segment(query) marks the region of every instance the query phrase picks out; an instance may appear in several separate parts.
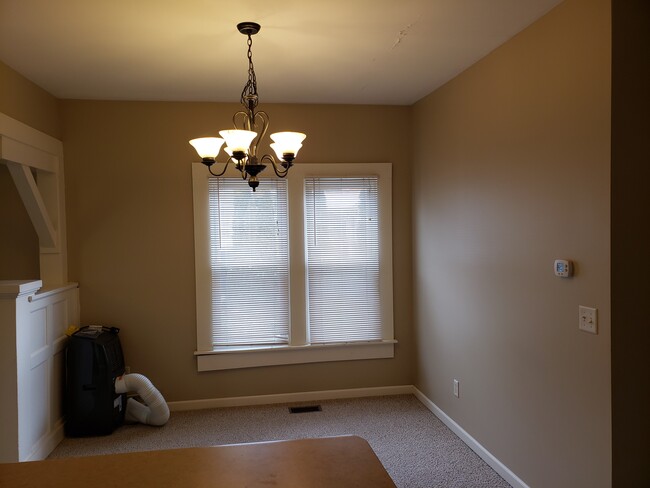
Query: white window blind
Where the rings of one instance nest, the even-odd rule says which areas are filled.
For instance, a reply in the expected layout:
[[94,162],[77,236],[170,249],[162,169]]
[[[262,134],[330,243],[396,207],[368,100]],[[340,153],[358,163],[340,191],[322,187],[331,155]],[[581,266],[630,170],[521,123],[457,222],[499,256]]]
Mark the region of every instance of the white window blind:
[[287,215],[287,184],[285,180],[265,180],[255,193],[239,178],[210,178],[208,187],[210,222],[210,251],[212,298],[212,334],[214,346],[284,344],[288,343],[289,325],[289,261]]
[[307,254],[308,308],[308,322],[310,343],[349,342],[378,340],[382,339],[380,305],[379,272],[378,179],[374,177],[319,178],[305,179],[305,225]]

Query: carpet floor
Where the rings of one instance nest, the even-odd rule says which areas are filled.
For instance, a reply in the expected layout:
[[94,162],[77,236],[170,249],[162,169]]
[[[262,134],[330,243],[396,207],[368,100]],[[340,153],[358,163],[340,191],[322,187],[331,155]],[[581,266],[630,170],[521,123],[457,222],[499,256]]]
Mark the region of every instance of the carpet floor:
[[319,404],[323,411],[290,414],[287,407],[306,404],[281,404],[172,412],[170,419],[164,427],[152,427],[139,424],[125,425],[119,428],[109,437],[65,438],[48,458],[96,455],[150,450],[219,445],[288,439],[309,438],[343,435],[357,435],[367,440],[398,487],[403,488],[504,488],[511,486],[504,480],[412,395],[390,396],[309,402],[308,405]]

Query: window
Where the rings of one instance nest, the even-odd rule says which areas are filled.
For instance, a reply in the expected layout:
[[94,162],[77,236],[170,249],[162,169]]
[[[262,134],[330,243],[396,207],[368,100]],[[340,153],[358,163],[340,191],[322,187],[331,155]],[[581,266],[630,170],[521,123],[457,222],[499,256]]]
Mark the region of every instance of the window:
[[283,180],[270,180],[265,190],[251,199],[250,188],[242,182],[241,178],[212,178],[208,180],[210,224],[210,256],[212,297],[211,304],[212,344],[216,346],[274,344],[287,344],[289,332],[289,265],[287,219],[287,182]]
[[287,179],[265,178],[255,193],[238,177],[211,178],[203,165],[197,162],[193,169],[197,306],[197,354],[199,370],[226,369],[266,365],[393,357],[392,290],[391,173],[390,164],[322,165],[296,164]]
[[307,259],[308,321],[309,338],[311,344],[381,339],[381,317],[379,305],[379,243],[377,177],[325,178],[312,177],[305,180],[305,220]]

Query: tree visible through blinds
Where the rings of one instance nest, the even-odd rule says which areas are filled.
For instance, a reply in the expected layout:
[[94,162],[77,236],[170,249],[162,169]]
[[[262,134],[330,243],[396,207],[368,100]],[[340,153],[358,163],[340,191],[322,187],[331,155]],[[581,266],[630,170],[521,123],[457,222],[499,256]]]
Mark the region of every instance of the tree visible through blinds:
[[213,342],[214,346],[239,345],[285,344],[288,340],[289,320],[289,272],[287,210],[287,182],[283,180],[266,180],[254,194],[240,178],[211,178],[209,182],[210,250],[212,277],[212,320]]
[[379,245],[377,177],[347,178],[309,178],[305,180],[305,227],[307,247],[308,315],[310,343],[318,343],[365,341],[381,339],[381,318],[379,302]]

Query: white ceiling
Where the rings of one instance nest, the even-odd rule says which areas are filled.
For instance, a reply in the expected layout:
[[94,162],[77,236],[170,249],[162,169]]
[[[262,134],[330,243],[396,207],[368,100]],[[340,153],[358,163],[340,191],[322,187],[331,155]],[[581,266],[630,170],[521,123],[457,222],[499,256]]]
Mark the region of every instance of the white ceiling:
[[253,39],[253,56],[261,102],[372,104],[411,104],[445,83],[554,7],[561,0],[0,0],[0,60],[59,98],[125,100],[237,101],[247,77],[246,38],[235,29],[239,21],[256,21],[263,27]]

